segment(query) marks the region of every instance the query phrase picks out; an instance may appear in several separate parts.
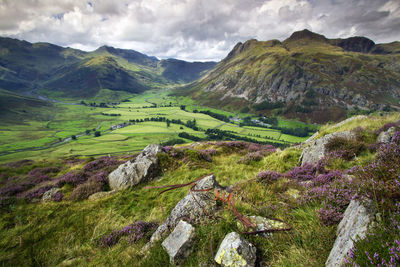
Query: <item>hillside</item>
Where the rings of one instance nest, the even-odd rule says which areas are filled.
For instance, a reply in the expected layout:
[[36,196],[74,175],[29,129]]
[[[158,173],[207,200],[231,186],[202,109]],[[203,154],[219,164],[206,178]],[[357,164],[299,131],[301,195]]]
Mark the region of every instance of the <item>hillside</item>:
[[124,91],[134,93],[139,93],[149,89],[159,88],[180,83],[190,82],[198,78],[205,72],[215,66],[216,62],[188,62],[177,60],[159,60],[136,51],[103,46],[92,52],[86,52],[75,49],[66,48],[47,43],[31,43],[14,39],[0,37],[0,88],[6,90],[20,93],[35,90],[41,94],[73,98],[87,98],[94,97],[100,90],[105,89],[116,91]]
[[[302,144],[282,150],[270,146],[238,141],[197,142],[187,145],[159,147],[155,145],[148,146],[140,155],[127,154],[118,156],[88,157],[67,157],[49,160],[21,160],[0,165],[0,265],[91,266],[119,265],[126,266],[169,266],[170,258],[166,251],[166,239],[180,219],[193,226],[190,250],[175,257],[184,266],[211,266],[226,256],[218,251],[227,235],[235,231],[254,248],[251,266],[322,266],[331,258],[339,222],[348,219],[345,210],[357,203],[363,207],[370,203],[365,199],[372,198],[373,208],[355,212],[358,230],[366,234],[366,238],[352,240],[348,235],[346,240],[352,247],[343,246],[338,249],[348,256],[347,261],[356,266],[375,266],[382,262],[395,264],[399,256],[399,189],[398,185],[400,150],[399,113],[394,113],[381,116],[357,116],[335,125],[325,125],[318,133]],[[126,188],[115,186],[115,177],[124,179],[124,167],[133,168],[150,168],[143,175],[141,182]],[[325,149],[320,160],[306,161],[307,153],[318,152],[322,143]],[[252,222],[262,220],[262,225],[270,227],[262,232],[253,226],[246,226],[243,217]],[[241,256],[250,252],[238,250],[233,255],[234,261],[243,261]],[[358,225],[367,215],[371,218],[370,227]],[[202,182],[204,190],[191,189],[192,185],[200,186]],[[141,172],[131,173],[135,179]]]
[[330,39],[307,30],[303,30],[292,34],[289,38],[281,42],[277,40],[263,41],[249,40],[244,43],[238,43],[228,55],[211,71],[199,80],[181,90],[179,94],[189,95],[196,100],[205,103],[216,106],[223,106],[233,109],[250,109],[254,112],[266,115],[276,114],[321,123],[332,120],[336,121],[345,117],[347,112],[360,110],[398,109],[400,96],[400,41],[388,44],[376,44],[371,40],[364,37],[354,37],[346,39]]

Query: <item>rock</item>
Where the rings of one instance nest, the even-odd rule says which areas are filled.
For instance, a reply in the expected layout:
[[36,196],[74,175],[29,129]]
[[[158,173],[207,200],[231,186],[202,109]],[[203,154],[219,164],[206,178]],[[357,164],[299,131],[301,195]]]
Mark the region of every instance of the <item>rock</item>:
[[[216,202],[213,194],[214,190],[209,190],[211,191],[192,192],[197,201],[195,201],[190,193],[185,197],[181,200],[178,203],[171,212],[169,216],[163,224],[159,226],[152,236],[150,240],[150,244],[155,242],[155,241],[159,240],[175,227],[180,220],[183,220],[195,223],[199,223],[202,219],[208,215],[211,215],[217,208]],[[216,188],[221,189],[221,186],[217,182],[214,175],[210,175],[197,182],[196,186],[194,188],[195,190],[212,188]],[[199,204],[202,206],[201,208]],[[207,214],[204,212],[205,210]]]
[[114,190],[111,190],[113,191],[104,191],[95,193],[89,196],[88,199],[91,201],[93,201],[101,199],[114,194],[118,191]]
[[[255,229],[249,229],[244,227],[243,224],[239,222],[237,223],[238,229],[244,232],[251,231],[262,231],[274,229],[282,229],[287,228],[287,225],[283,222],[276,220],[269,219],[259,216],[248,216],[247,218],[251,223],[256,225],[258,227],[254,230]],[[266,237],[271,235],[271,233],[262,233],[262,235]]]
[[380,143],[390,143],[396,131],[396,128],[394,127],[390,127],[387,131],[381,132],[377,138],[377,142]]
[[117,169],[110,173],[108,178],[110,186],[113,190],[118,190],[131,187],[145,181],[152,179],[157,175],[158,169],[158,159],[156,154],[162,151],[160,145],[150,144],[137,156],[134,162],[128,161],[117,168]]
[[167,252],[170,258],[170,264],[175,265],[180,262],[190,254],[191,248],[195,234],[195,228],[190,224],[182,220],[177,224],[174,230],[162,243],[162,245]]
[[326,151],[325,147],[330,140],[335,137],[340,137],[348,139],[352,139],[355,138],[355,134],[350,131],[346,131],[342,132],[337,132],[323,136],[322,138],[314,140],[311,140],[308,144],[303,150],[300,160],[302,165],[306,163],[312,164],[316,164],[316,163],[327,155],[327,151]]
[[255,266],[256,256],[256,248],[249,242],[243,238],[236,232],[233,232],[226,235],[219,248],[214,259],[217,263],[223,266]]
[[42,201],[47,202],[51,201],[53,196],[57,193],[61,191],[61,189],[59,188],[53,188],[49,190],[44,193],[42,197]]
[[376,211],[374,204],[372,200],[367,200],[362,203],[358,200],[352,200],[346,210],[344,216],[342,220],[339,224],[337,230],[337,237],[325,265],[328,267],[339,266],[344,266],[345,262],[345,258],[353,247],[354,241],[360,238],[363,238],[374,220]]

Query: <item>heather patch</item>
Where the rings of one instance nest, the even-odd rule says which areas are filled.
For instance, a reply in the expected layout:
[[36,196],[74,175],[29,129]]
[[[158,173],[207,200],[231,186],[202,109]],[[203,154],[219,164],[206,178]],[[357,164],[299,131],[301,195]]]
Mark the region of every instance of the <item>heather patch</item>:
[[118,243],[122,237],[126,237],[129,244],[135,243],[145,237],[148,237],[148,234],[158,225],[154,223],[150,223],[142,221],[138,221],[119,230],[114,230],[110,233],[101,237],[100,242],[101,246],[106,247],[110,247]]
[[330,139],[326,146],[327,151],[330,152],[333,157],[337,157],[341,158],[345,160],[350,160],[352,159],[361,153],[366,147],[364,143],[357,138],[358,139],[349,139],[341,137],[335,137]]
[[359,189],[359,194],[364,194],[378,203],[385,209],[391,209],[396,201],[400,200],[400,132],[396,132],[391,143],[381,145],[375,159],[364,167],[354,167],[351,172],[359,179],[361,183]]
[[389,128],[393,127],[397,130],[400,130],[400,120],[399,120],[395,122],[390,122],[386,124],[377,130],[376,130],[375,134],[378,135],[382,132],[384,132],[388,130]]
[[282,177],[283,175],[279,172],[267,170],[268,171],[263,171],[258,174],[257,177],[258,180],[266,184],[269,184],[276,181]]

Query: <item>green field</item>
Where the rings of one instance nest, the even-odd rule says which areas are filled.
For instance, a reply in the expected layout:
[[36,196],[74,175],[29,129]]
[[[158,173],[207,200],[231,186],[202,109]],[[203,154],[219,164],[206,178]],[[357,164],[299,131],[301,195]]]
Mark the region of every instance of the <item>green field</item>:
[[[174,97],[168,95],[170,91],[166,90],[151,91],[137,95],[131,95],[129,101],[103,107],[99,107],[54,103],[52,108],[45,109],[36,115],[27,117],[26,120],[0,122],[0,163],[25,158],[30,159],[53,158],[76,156],[93,156],[123,153],[132,153],[140,150],[148,144],[164,142],[177,137],[180,132],[185,132],[203,138],[207,136],[203,132],[208,129],[217,129],[234,132],[238,136],[251,138],[255,140],[289,144],[303,141],[307,138],[298,137],[282,134],[279,130],[247,126],[241,127],[237,124],[224,122],[203,113],[194,113],[193,110],[207,110],[228,116],[243,118],[249,114],[238,114],[197,105],[193,100],[185,97]],[[195,131],[183,125],[171,123],[168,127],[166,122],[146,121],[146,119],[164,117],[170,120],[180,120],[184,122],[195,120],[199,131]],[[299,122],[279,119],[278,127],[315,127],[315,125],[309,125]],[[115,130],[109,130],[112,125],[132,122],[131,125]],[[94,131],[100,131],[101,137],[94,137]],[[77,136],[76,140],[70,140],[73,135]],[[181,110],[181,105],[185,105],[185,110]],[[143,120],[143,122],[136,122],[136,120]]]

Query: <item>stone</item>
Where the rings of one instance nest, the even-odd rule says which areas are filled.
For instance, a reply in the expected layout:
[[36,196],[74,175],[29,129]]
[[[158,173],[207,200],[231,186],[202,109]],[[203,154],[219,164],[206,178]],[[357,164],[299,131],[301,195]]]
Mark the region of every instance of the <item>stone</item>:
[[170,262],[172,265],[176,265],[184,259],[189,255],[191,251],[192,245],[195,235],[195,228],[190,224],[182,220],[180,220],[174,230],[162,243],[163,248],[166,250],[170,258]]
[[[205,177],[197,182],[194,188],[195,190],[212,188],[212,190],[208,191],[192,192],[192,195],[190,192],[181,200],[177,204],[171,212],[169,216],[163,224],[159,226],[150,239],[150,243],[154,243],[155,241],[159,240],[175,227],[180,220],[183,220],[195,223],[199,223],[203,219],[209,215],[212,215],[217,208],[217,204],[214,199],[214,195],[213,193],[215,188],[220,189],[222,188],[217,182],[214,175],[210,175]],[[194,200],[193,196],[196,198],[197,202]],[[201,206],[200,208],[199,203]]]
[[[237,224],[239,230],[244,232],[251,231],[249,232],[256,231],[262,231],[274,229],[283,229],[287,228],[287,225],[283,222],[277,220],[269,219],[259,216],[246,216],[246,217],[251,223],[257,225],[256,229],[251,229],[245,228],[243,224],[239,222]],[[271,233],[262,233],[260,234],[266,237],[271,235]]]
[[396,129],[395,127],[391,127],[386,131],[382,132],[378,135],[377,140],[378,143],[390,143],[396,131]]
[[95,193],[89,196],[88,198],[90,201],[94,201],[104,198],[108,196],[110,196],[116,193],[118,191],[114,190],[111,190],[113,191],[104,191]]
[[346,210],[343,218],[339,224],[336,233],[337,237],[325,265],[328,267],[345,266],[345,258],[353,247],[355,241],[364,237],[369,228],[371,227],[375,219],[376,209],[372,200],[365,200],[361,202],[360,200],[352,200]]
[[236,266],[240,267],[249,266],[255,266],[256,258],[256,250],[255,246],[243,238],[236,232],[232,232],[227,234],[219,247],[219,248],[214,259],[217,263],[223,266]]
[[44,193],[42,197],[42,201],[47,202],[51,201],[52,200],[52,196],[53,196],[57,193],[61,191],[61,189],[59,188],[53,188],[49,190]]
[[161,146],[153,144],[149,144],[135,159],[134,162],[128,161],[120,165],[117,169],[110,173],[108,178],[110,187],[114,190],[118,190],[128,188],[136,185],[142,182],[150,180],[154,178],[158,173],[158,162],[157,153],[162,152]]
[[353,139],[355,138],[355,134],[353,132],[349,131],[345,131],[343,132],[337,132],[323,136],[323,137],[315,140],[311,140],[303,150],[300,160],[302,165],[307,164],[305,163],[311,164],[315,164],[320,160],[324,158],[327,154],[326,148],[325,147],[331,139],[335,137],[339,137],[349,139]]

